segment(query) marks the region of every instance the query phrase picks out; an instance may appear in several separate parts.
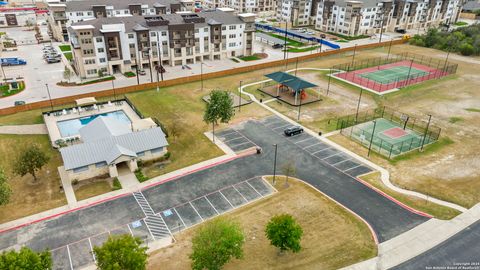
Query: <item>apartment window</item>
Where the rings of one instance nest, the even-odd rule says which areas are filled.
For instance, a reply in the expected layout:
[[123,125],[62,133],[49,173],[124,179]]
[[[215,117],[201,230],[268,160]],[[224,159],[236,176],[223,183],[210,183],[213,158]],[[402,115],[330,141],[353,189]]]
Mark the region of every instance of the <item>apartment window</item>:
[[151,32],[150,35],[152,37],[156,37],[156,33],[155,32]]
[[151,42],[151,46],[155,46],[153,47],[157,46],[157,42],[156,41],[152,41],[154,42]]
[[232,42],[234,43],[229,43],[229,47],[235,47],[236,45],[236,43]]
[[124,10],[125,15],[126,14],[129,14],[129,10]]
[[87,59],[83,62],[87,65],[92,64],[95,64],[95,60],[93,59]]
[[92,42],[92,40],[90,39],[81,39],[81,43],[84,44],[91,44]]
[[115,14],[119,15],[121,13],[119,12],[121,11],[117,10],[116,9]]
[[137,155],[138,157],[145,156],[145,152],[143,150],[142,152],[138,152]]
[[106,61],[106,59],[104,58],[99,58],[99,62],[101,63],[105,63]]
[[90,11],[88,12],[87,13],[88,16],[93,16],[93,12]]
[[162,45],[164,46],[168,45],[167,41],[162,41]]
[[204,28],[204,32],[208,32],[208,28]]
[[97,43],[101,43],[102,42],[102,38],[101,37],[97,37],[96,40]]
[[87,54],[93,54],[94,53],[93,49],[86,49],[82,51],[84,52],[82,53]]
[[208,37],[204,37],[204,42],[208,42]]
[[162,36],[166,36],[167,34],[166,30],[165,32],[164,30],[162,33]]
[[87,70],[87,74],[90,75],[97,74],[97,69],[89,69],[91,70]]
[[76,12],[76,16],[83,16],[83,12]]
[[195,33],[199,33],[199,29],[195,29]]
[[230,33],[229,38],[236,38],[236,34],[231,34]]
[[129,35],[128,33],[128,38],[131,39],[135,38],[134,37],[134,34],[130,33]]
[[234,25],[230,25],[229,28],[229,30],[236,30],[236,26]]
[[130,49],[134,49],[135,47],[135,43],[130,43],[129,46]]
[[222,26],[222,30],[226,30],[226,26]]
[[104,52],[104,48],[99,48],[97,49],[98,53],[103,53]]
[[73,171],[75,173],[84,172],[82,171],[87,171],[89,168],[89,166],[84,166],[82,167],[74,168]]

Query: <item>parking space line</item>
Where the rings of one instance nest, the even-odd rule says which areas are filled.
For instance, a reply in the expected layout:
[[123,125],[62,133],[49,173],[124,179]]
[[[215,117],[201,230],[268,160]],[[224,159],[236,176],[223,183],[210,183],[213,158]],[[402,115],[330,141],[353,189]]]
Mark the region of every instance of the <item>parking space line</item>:
[[330,165],[334,166],[337,165],[346,161],[352,160],[349,158],[344,160],[343,160],[333,164]]
[[233,131],[225,134],[220,134],[222,135],[219,134],[218,136],[224,136],[232,134],[238,132],[235,130],[231,130]]
[[226,143],[230,141],[235,140],[242,138],[242,136],[238,136],[240,137],[236,137],[232,139],[226,140],[223,142]]
[[291,125],[292,124],[287,124],[285,125],[273,128],[270,128],[276,132],[276,129],[284,128]]
[[187,227],[182,218],[177,211],[176,208],[173,208],[173,209],[179,218],[183,225],[186,230]]
[[241,193],[236,189],[234,185],[231,186],[241,195],[241,197],[246,201],[244,202],[248,202],[248,200],[244,197],[242,193]]
[[69,245],[65,246],[67,247],[67,251],[70,265],[70,267],[72,270],[74,269],[73,267],[72,258],[71,260],[71,255],[69,247]]
[[338,155],[342,153],[343,152],[339,151],[338,152],[334,154],[321,159],[322,160],[324,160],[331,157]]
[[248,141],[252,143],[253,145],[257,146],[257,144],[252,141],[247,137],[244,135],[239,131],[237,131],[238,133]]
[[215,211],[217,214],[218,216],[220,214],[210,201],[208,199],[205,195],[204,197],[211,206]]
[[263,197],[263,195],[258,192],[247,180],[246,182],[256,193],[260,195],[260,197]]
[[318,151],[317,151],[309,154],[314,155],[316,155],[314,154],[327,150],[332,148],[328,147],[323,149],[322,149]]
[[281,121],[272,121],[271,123],[265,124],[264,125],[271,128],[271,126],[274,126],[275,124],[279,124],[283,122],[286,122],[281,119],[277,119]]
[[96,263],[96,259],[95,254],[93,250],[93,247],[91,242],[91,238],[89,237],[88,236],[88,240],[92,256],[95,263]]
[[235,208],[231,203],[224,195],[221,191],[218,191],[222,196],[229,204],[232,208],[233,210]]
[[248,141],[243,143],[232,145],[231,144],[230,148],[242,145],[251,143],[252,142]]
[[363,166],[363,164],[359,164],[359,165],[353,167],[345,170],[342,172],[346,172],[345,173],[350,170],[357,168],[361,166]]
[[132,236],[134,236],[132,231],[128,223],[127,226],[127,227]]
[[202,220],[203,222],[204,220],[204,219],[199,213],[196,209],[191,202],[190,200],[189,202],[190,206],[192,207],[197,214]]
[[307,141],[308,140],[313,139],[317,140],[317,139],[313,137],[308,137],[310,138],[307,138],[293,143],[297,144],[301,142]]
[[321,144],[321,142],[317,142],[317,143],[307,146],[301,149],[303,149],[304,150],[308,148],[316,145]]

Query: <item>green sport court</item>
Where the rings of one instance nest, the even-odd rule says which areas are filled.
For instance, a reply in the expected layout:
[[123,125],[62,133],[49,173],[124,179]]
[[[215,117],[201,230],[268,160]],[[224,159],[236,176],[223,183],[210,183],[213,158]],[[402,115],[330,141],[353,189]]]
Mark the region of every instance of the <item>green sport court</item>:
[[400,66],[386,67],[378,66],[378,69],[374,71],[358,74],[359,76],[376,82],[382,84],[386,84],[391,83],[395,81],[402,81],[407,79],[407,77],[414,78],[429,75],[429,72],[412,67],[408,66]]
[[[396,156],[401,154],[421,147],[424,135],[408,128],[404,129],[402,125],[383,118],[378,118],[378,119],[364,123],[351,127],[350,137],[368,147],[372,140],[372,150],[388,157]],[[436,140],[427,135],[424,144],[426,145],[435,141]],[[372,132],[374,132],[373,137],[373,141],[372,138]]]

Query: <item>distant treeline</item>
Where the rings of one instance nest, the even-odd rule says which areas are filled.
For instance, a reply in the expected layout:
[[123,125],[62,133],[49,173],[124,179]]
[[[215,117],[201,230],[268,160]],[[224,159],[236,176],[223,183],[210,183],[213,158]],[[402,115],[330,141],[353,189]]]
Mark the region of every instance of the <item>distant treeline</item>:
[[450,32],[448,31],[444,31],[434,28],[429,29],[425,35],[416,35],[410,39],[410,44],[420,46],[438,49],[445,51],[456,52],[466,56],[473,55],[480,55],[480,24],[476,24],[470,26],[460,27]]

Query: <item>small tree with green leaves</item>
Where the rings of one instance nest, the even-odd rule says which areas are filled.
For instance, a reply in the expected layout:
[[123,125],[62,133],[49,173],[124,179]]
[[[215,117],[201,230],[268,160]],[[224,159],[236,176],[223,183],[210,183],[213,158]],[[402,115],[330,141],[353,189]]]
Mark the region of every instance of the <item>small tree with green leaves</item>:
[[70,81],[72,74],[71,70],[66,66],[65,66],[63,74],[63,78],[69,82],[70,82]]
[[282,167],[283,174],[286,176],[285,181],[285,187],[288,187],[288,180],[290,176],[294,176],[296,172],[295,160],[290,160],[283,164]]
[[213,90],[210,94],[209,100],[207,103],[204,115],[204,121],[208,124],[212,124],[213,136],[215,131],[215,125],[217,125],[219,121],[222,123],[228,123],[235,114],[233,105],[233,101],[228,91]]
[[34,144],[22,150],[15,162],[13,167],[14,173],[18,175],[23,176],[27,174],[32,174],[35,183],[37,180],[36,172],[42,168],[46,164],[49,162],[49,157],[44,153],[41,150],[38,146]]
[[4,205],[8,203],[12,192],[10,187],[7,181],[7,178],[2,168],[0,168],[0,205]]
[[192,240],[193,248],[192,246],[193,252],[190,256],[192,260],[192,270],[201,270],[205,269],[212,270],[220,270],[230,259],[235,258],[239,259],[243,257],[243,253],[244,235],[238,223],[222,218],[216,218],[201,227]]
[[285,251],[290,250],[294,252],[298,252],[301,250],[301,246],[300,242],[303,234],[303,231],[301,227],[291,215],[287,214],[283,214],[272,217],[272,218],[267,225],[265,232],[267,237],[270,241],[273,246],[279,248],[280,253]]
[[50,251],[46,251],[37,253],[26,247],[22,247],[18,252],[14,250],[4,251],[0,256],[0,269],[20,269],[37,270],[41,270],[52,269],[52,262],[51,255]]
[[127,234],[123,235],[110,237],[102,246],[92,248],[95,256],[98,269],[103,270],[141,270],[146,269],[147,260],[148,256],[146,252],[148,247],[141,247],[142,241],[137,237],[133,237]]

